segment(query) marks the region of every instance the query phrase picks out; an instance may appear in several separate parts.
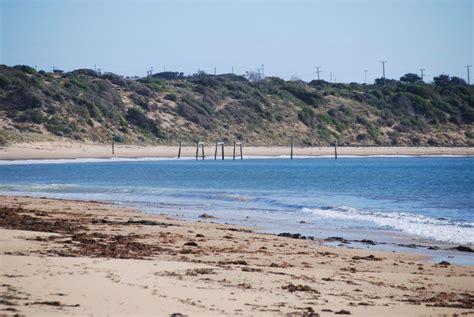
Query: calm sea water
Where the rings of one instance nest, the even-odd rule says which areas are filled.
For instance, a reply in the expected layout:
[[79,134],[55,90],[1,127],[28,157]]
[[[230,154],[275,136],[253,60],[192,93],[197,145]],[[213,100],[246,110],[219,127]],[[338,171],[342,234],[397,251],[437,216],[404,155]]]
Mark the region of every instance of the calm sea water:
[[343,234],[354,238],[369,237],[406,235],[415,239],[425,239],[464,244],[474,244],[474,158],[464,157],[372,157],[368,158],[342,158],[335,160],[331,158],[285,159],[256,159],[215,161],[173,160],[142,160],[106,161],[92,160],[86,161],[0,162],[0,194],[19,194],[81,199],[95,199],[133,206],[147,212],[162,212],[196,220],[204,212],[220,218],[216,221],[257,225],[268,231],[277,232],[290,231],[323,237]]

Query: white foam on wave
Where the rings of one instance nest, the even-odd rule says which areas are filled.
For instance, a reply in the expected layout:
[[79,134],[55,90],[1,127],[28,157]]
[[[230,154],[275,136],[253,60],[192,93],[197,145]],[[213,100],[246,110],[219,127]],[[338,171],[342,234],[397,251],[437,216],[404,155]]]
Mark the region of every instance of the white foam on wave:
[[[82,163],[99,163],[122,162],[150,161],[163,161],[178,160],[177,157],[149,157],[127,158],[121,158],[116,157],[112,158],[89,158],[67,159],[39,159],[17,160],[0,160],[0,165],[19,165],[42,164],[59,164]],[[187,157],[183,157],[182,160],[190,160],[196,158]]]
[[323,209],[313,208],[303,208],[302,211],[320,217],[345,220],[364,221],[370,222],[380,226],[395,229],[413,235],[428,239],[461,244],[474,244],[474,223],[462,222],[455,222],[447,220],[434,218],[425,216],[406,213],[395,213],[367,212],[348,207],[340,207],[338,208]]

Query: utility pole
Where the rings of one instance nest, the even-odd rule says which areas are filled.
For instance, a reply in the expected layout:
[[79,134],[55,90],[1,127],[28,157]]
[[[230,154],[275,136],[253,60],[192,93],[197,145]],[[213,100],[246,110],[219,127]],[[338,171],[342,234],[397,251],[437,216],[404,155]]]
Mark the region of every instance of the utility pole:
[[421,78],[423,82],[424,79],[424,75],[425,77],[424,72],[426,69],[422,68],[421,70],[420,68],[421,74]]
[[470,84],[470,67],[472,67],[472,65],[468,65],[464,66],[467,68],[467,80],[469,86]]
[[364,70],[364,84],[367,84],[367,70]]
[[332,82],[332,72],[330,72],[330,82]]
[[260,82],[261,78],[261,69],[258,69],[258,79]]
[[382,76],[383,80],[384,85],[385,83],[385,78],[386,80],[385,73],[385,63],[387,63],[387,61],[383,61],[379,62],[382,63],[383,69],[383,78]]
[[264,78],[265,77],[264,72],[264,64],[260,65],[262,66],[262,78]]
[[320,79],[320,73],[323,72],[319,69],[322,67],[318,66],[316,67],[314,68],[316,68],[317,78],[319,81]]
[[151,67],[150,70],[147,71],[147,78],[151,77],[153,73],[153,67]]

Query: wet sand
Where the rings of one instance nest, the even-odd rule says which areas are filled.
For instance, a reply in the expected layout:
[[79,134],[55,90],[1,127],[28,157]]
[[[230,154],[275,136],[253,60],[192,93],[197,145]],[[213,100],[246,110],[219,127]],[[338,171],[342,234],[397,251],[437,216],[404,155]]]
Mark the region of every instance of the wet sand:
[[45,316],[68,315],[102,315],[167,316],[176,313],[192,316],[217,316],[228,315],[261,316],[332,316],[349,313],[355,316],[461,316],[474,315],[474,267],[431,262],[419,255],[322,246],[322,242],[255,233],[253,228],[212,223],[214,218],[204,218],[199,222],[177,220],[164,215],[150,215],[101,203],[40,198],[0,196],[0,314]]
[[[114,155],[112,155],[112,145],[68,142],[39,142],[37,143],[21,143],[0,148],[0,160],[47,159],[101,158],[109,158],[113,157],[122,158],[156,157],[169,158],[178,156],[178,146],[142,146],[114,144]],[[474,147],[338,147],[338,155],[362,156],[381,155],[408,155],[412,156],[425,155],[474,155]],[[259,147],[243,145],[243,156],[290,156],[290,146],[277,146]],[[334,147],[295,147],[293,152],[295,156],[334,156]],[[184,144],[181,153],[181,157],[195,158],[197,148],[192,144]],[[207,144],[205,151],[205,156],[215,156],[215,144]],[[233,156],[233,146],[225,146],[225,156],[229,157]],[[236,152],[237,159],[240,154],[238,148]],[[218,157],[221,152],[219,148]]]

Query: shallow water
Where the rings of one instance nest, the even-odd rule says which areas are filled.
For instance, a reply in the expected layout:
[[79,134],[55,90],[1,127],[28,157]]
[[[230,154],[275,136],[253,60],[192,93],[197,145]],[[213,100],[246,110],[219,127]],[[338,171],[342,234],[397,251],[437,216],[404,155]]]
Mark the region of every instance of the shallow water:
[[53,197],[102,200],[133,206],[147,212],[163,212],[194,220],[204,212],[219,217],[219,221],[257,225],[270,232],[292,231],[320,237],[339,234],[352,239],[369,238],[387,241],[399,239],[428,240],[461,244],[474,244],[474,157],[340,157],[337,161],[332,158],[273,159],[217,160],[129,160],[44,161],[39,163],[34,161],[0,162],[0,194],[22,194]]

